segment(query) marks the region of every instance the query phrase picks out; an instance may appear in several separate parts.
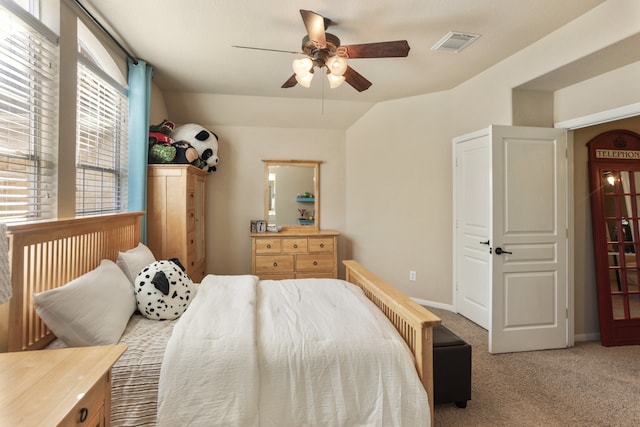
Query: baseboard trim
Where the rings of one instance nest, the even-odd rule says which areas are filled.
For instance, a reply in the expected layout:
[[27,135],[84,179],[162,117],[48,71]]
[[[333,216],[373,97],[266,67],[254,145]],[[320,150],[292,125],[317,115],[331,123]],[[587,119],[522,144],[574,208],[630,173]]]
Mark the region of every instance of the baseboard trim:
[[417,298],[412,298],[415,302],[423,306],[431,307],[450,311],[456,313],[455,309],[452,305],[448,304],[419,299]]
[[576,342],[598,341],[600,341],[601,340],[600,333],[585,333],[583,334],[575,334],[574,338]]

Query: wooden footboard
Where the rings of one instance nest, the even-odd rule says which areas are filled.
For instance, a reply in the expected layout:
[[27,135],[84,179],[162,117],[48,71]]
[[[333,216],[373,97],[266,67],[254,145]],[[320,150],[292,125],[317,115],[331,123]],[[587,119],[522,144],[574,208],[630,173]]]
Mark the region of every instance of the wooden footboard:
[[142,212],[134,212],[101,216],[45,221],[20,225],[12,225],[8,227],[11,273],[13,296],[11,300],[0,307],[0,351],[15,351],[39,349],[49,344],[55,338],[34,310],[32,294],[58,287],[96,268],[103,259],[116,260],[119,251],[125,251],[136,246],[140,240]]
[[365,294],[385,315],[391,322],[402,336],[415,357],[416,369],[429,398],[432,426],[433,424],[434,405],[433,394],[433,341],[432,328],[440,323],[441,319],[369,271],[353,260],[342,261],[346,267],[346,280],[357,285],[362,288]]

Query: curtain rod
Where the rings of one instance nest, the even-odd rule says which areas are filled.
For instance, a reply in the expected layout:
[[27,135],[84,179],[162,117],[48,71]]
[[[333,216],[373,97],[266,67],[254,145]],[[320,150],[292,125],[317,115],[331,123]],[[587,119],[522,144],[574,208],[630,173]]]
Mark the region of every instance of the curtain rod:
[[95,24],[109,37],[128,58],[132,60],[135,65],[139,64],[138,63],[138,58],[129,53],[129,51],[107,30],[83,4],[81,4],[79,0],[74,0],[75,2],[82,10],[92,21]]

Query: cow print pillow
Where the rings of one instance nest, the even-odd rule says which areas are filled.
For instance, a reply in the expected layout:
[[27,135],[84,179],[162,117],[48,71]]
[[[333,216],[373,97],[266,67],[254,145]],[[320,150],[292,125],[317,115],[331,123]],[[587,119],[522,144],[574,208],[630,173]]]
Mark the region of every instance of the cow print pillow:
[[157,320],[174,320],[184,313],[194,295],[194,285],[192,281],[184,272],[184,268],[180,263],[178,259],[156,261],[146,266],[137,276],[135,280],[135,291],[137,306],[140,313],[148,319]]

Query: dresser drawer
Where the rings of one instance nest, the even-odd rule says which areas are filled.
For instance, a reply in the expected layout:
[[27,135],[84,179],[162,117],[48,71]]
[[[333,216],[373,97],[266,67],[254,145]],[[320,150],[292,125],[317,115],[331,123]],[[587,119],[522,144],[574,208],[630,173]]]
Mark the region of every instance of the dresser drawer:
[[187,209],[189,210],[193,209],[194,211],[196,207],[196,198],[197,200],[195,189],[188,189],[187,192]]
[[308,238],[308,248],[309,252],[320,253],[333,253],[334,249],[334,238]]
[[273,254],[281,252],[281,240],[279,239],[257,238],[259,239],[255,239],[255,244],[256,248],[255,249],[257,254]]
[[259,279],[262,280],[280,280],[293,279],[297,277],[293,272],[282,272],[284,273],[276,274],[265,274],[263,273],[259,275]]
[[337,257],[337,232],[329,230],[325,231],[313,230],[285,230],[279,233],[263,233],[255,232],[251,233],[252,243],[252,274],[257,275],[262,279],[317,278],[329,277],[338,278]]
[[300,273],[296,273],[295,276],[296,279],[318,278],[335,278],[335,277],[332,271],[328,271],[324,272],[316,272]]
[[[187,255],[189,259],[197,259],[197,248],[196,246],[200,237],[195,231],[187,232],[186,245],[186,249]],[[181,262],[187,262],[187,260],[180,259]]]
[[189,267],[185,266],[186,272],[189,277],[194,283],[198,283],[202,282],[202,279],[206,276],[205,267],[205,261],[204,259],[200,261],[194,261]]
[[[89,426],[93,427],[97,425],[102,425],[102,421],[104,414],[105,393],[108,387],[106,374],[88,391],[58,426]],[[88,423],[91,421],[93,424]]]
[[282,239],[283,245],[283,253],[307,253],[307,238],[296,238],[294,239],[288,238],[286,239]]
[[195,210],[192,209],[187,211],[187,230],[188,232],[197,230],[196,229],[196,223],[197,219]]
[[333,255],[329,254],[309,254],[307,255],[297,255],[296,262],[296,271],[301,272],[328,271],[332,271],[334,267],[334,259]]
[[255,269],[257,274],[277,274],[294,271],[294,255],[276,255],[272,256],[264,255],[262,256],[256,256]]

